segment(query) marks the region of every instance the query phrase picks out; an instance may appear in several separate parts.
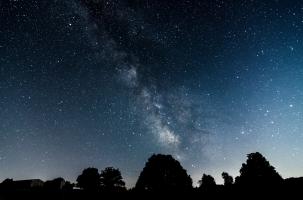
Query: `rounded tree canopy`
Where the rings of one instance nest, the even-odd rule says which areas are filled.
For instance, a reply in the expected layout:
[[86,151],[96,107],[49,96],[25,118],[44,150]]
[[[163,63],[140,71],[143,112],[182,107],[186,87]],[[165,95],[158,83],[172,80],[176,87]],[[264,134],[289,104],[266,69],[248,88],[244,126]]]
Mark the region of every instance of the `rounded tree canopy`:
[[100,178],[101,188],[103,191],[110,192],[115,192],[124,191],[126,190],[125,186],[125,182],[123,180],[120,170],[112,167],[108,167],[101,171]]
[[237,184],[246,185],[252,185],[277,184],[281,183],[282,179],[282,178],[272,165],[271,167],[269,162],[261,153],[257,152],[253,153],[251,153],[247,155],[248,158],[245,164],[244,162],[240,170],[240,176],[236,178],[236,182]]
[[184,191],[192,189],[192,181],[191,177],[187,174],[186,170],[181,166],[181,164],[170,155],[154,154],[148,160],[143,170],[140,175],[138,180],[136,184],[136,189],[144,191],[167,191],[171,190],[178,191]]
[[85,190],[98,190],[100,187],[100,176],[97,168],[87,168],[83,170],[82,174],[78,176],[77,181],[77,186]]

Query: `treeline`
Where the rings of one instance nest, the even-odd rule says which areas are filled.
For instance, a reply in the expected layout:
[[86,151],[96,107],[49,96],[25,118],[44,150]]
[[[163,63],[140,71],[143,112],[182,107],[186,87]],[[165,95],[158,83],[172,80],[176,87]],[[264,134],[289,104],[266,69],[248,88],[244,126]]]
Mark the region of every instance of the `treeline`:
[[7,179],[0,184],[0,192],[7,194],[12,191],[17,192],[34,191],[42,193],[57,193],[64,194],[66,198],[76,194],[73,198],[80,197],[76,195],[91,194],[125,194],[130,195],[151,193],[172,194],[188,194],[197,195],[201,194],[210,195],[224,195],[239,194],[245,192],[253,192],[252,195],[265,192],[269,193],[286,192],[297,192],[303,190],[303,178],[295,178],[283,179],[275,169],[261,153],[258,152],[247,155],[246,163],[243,163],[240,171],[240,175],[234,178],[226,172],[221,173],[224,181],[224,185],[217,185],[214,178],[208,174],[201,175],[198,187],[193,187],[193,181],[181,164],[170,155],[165,155],[159,154],[151,156],[146,163],[134,187],[130,189],[127,189],[120,170],[112,167],[108,167],[100,171],[96,168],[91,167],[84,169],[80,175],[76,178],[76,183],[70,183],[62,178],[58,178],[53,180],[44,182],[38,179],[18,181]]

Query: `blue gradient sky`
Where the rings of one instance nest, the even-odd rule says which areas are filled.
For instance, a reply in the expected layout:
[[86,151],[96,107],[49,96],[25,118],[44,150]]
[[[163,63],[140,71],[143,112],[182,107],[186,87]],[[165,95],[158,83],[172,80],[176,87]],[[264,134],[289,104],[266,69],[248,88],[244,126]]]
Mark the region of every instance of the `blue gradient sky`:
[[50,179],[61,176],[73,182],[85,167],[93,166],[102,169],[111,165],[120,169],[129,187],[134,184],[148,157],[154,153],[173,154],[189,172],[196,183],[203,173],[210,173],[220,183],[222,170],[236,176],[248,153],[259,151],[264,155],[283,177],[301,176],[303,167],[302,151],[303,141],[303,40],[303,4],[299,1],[253,1],[249,0],[237,1],[136,1],[77,0],[67,1],[48,1],[20,0],[0,2],[0,180],[7,178],[21,179],[32,178]]

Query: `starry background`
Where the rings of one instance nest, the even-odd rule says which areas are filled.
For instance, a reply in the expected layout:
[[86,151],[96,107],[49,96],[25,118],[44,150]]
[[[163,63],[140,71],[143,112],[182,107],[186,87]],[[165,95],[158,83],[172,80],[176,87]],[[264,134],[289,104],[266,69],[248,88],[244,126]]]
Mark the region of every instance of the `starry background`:
[[231,1],[216,0],[212,1],[112,0],[44,0],[9,0],[0,2],[0,179],[11,178],[17,179],[40,178],[44,180],[61,176],[73,182],[85,167],[93,166],[101,169],[107,166],[119,167],[129,187],[133,186],[148,157],[153,153],[173,154],[188,171],[195,182],[205,173],[213,175],[218,183],[222,182],[220,176],[223,170],[236,176],[248,153],[258,151],[264,154],[284,178],[303,175],[302,147],[303,143],[303,5],[301,1],[274,0],[270,1],[253,0]]

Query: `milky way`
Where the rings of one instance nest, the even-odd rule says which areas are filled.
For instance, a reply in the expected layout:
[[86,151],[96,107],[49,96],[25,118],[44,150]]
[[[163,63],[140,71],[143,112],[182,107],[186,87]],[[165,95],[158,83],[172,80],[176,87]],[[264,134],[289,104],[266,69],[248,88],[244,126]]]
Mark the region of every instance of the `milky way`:
[[15,179],[32,178],[51,179],[59,176],[74,181],[83,168],[90,166],[101,168],[112,166],[120,168],[128,186],[133,186],[148,157],[154,153],[172,154],[188,171],[196,183],[204,172],[213,175],[218,182],[222,182],[220,176],[223,170],[236,176],[246,154],[256,151],[262,152],[284,177],[299,176],[303,173],[302,147],[303,143],[303,58],[303,4],[299,1],[276,0],[272,1],[180,1],[94,0],[48,1],[21,0],[0,2],[0,9],[0,173],[0,179],[11,177]]

